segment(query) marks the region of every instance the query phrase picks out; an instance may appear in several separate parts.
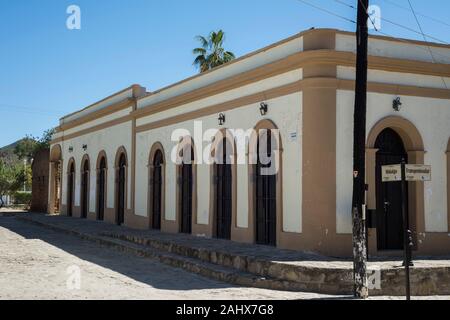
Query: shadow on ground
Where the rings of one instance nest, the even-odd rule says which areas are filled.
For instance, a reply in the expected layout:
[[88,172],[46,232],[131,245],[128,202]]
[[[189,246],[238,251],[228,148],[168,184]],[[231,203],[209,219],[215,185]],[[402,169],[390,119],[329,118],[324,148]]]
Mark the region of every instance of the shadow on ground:
[[169,290],[191,290],[208,289],[231,288],[236,287],[232,285],[204,278],[186,271],[167,266],[154,260],[140,257],[109,248],[74,236],[61,233],[17,220],[13,217],[4,216],[0,216],[0,228],[4,228],[26,239],[31,239],[43,241],[52,246],[64,251],[81,259],[124,275],[137,281],[158,289]]

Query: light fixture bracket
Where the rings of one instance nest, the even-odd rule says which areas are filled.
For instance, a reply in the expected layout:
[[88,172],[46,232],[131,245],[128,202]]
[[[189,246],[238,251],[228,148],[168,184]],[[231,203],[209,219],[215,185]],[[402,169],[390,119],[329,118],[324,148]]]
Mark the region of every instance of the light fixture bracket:
[[262,116],[265,116],[268,112],[268,104],[264,102],[261,102],[260,105],[260,109],[259,109]]
[[401,109],[402,104],[401,99],[402,98],[398,97],[397,98],[393,100],[393,109],[397,112],[399,112]]

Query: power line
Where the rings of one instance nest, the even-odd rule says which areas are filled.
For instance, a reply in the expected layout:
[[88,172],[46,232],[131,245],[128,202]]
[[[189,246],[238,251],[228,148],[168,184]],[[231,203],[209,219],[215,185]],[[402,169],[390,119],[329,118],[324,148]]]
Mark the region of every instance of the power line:
[[[326,13],[353,23],[356,24],[356,22],[348,18],[344,17],[343,17],[332,12],[317,5],[313,5],[304,0],[296,0],[298,1],[308,5],[316,9]],[[411,41],[397,37],[394,36],[384,32],[377,30],[378,33],[384,36],[392,38],[400,42],[402,42],[410,45],[414,45]],[[417,45],[415,45],[416,48],[420,50],[424,50],[424,51],[428,52],[428,49]],[[442,54],[435,52],[435,55],[438,55],[443,57],[448,58],[448,55]]]
[[[351,8],[355,10],[359,10],[356,7],[343,1],[339,0],[333,0],[336,2],[343,5]],[[369,14],[368,17],[370,20],[372,24],[372,25],[377,32],[378,30],[378,28],[376,28],[375,22]],[[361,3],[361,6],[362,4],[364,8],[366,7]]]
[[[380,17],[381,20],[392,25],[394,25],[398,27],[417,34],[422,35],[423,33],[419,31],[404,25],[383,17]],[[339,0],[333,0],[336,2],[340,4],[356,10],[356,7],[343,1]],[[445,41],[430,35],[427,35],[428,38],[439,42],[445,44],[449,44],[449,43]],[[375,27],[374,21],[372,19],[370,15],[368,15],[368,16],[371,21],[373,26]],[[380,31],[376,28],[375,29],[376,31]]]
[[[430,16],[416,11],[416,13],[417,15],[431,20],[437,23],[439,23],[448,27],[450,27],[450,24],[446,22],[436,18]],[[409,11],[410,11],[410,9],[395,2],[390,0],[382,0],[385,2],[391,4],[391,5],[404,10]]]
[[[425,42],[428,42],[426,35],[425,35],[418,19],[415,13],[411,3],[410,0],[408,0],[409,4],[410,4],[411,10],[413,13],[422,35]],[[427,48],[417,47],[418,48],[422,48],[420,49],[426,50],[430,53],[432,60],[433,63],[437,63],[431,48],[427,43]],[[446,82],[443,76],[440,76],[445,88],[448,90],[448,87]],[[361,3],[361,4],[366,11],[368,16],[369,16],[368,12],[368,8],[365,7],[363,3],[359,0]],[[396,38],[397,39],[406,42],[408,42],[402,39]],[[375,31],[377,31],[382,34],[383,34],[381,31],[377,30]],[[384,34],[388,36],[390,35],[386,34]]]
[[[427,42],[427,38],[420,23],[415,11],[410,0],[408,0],[408,2],[417,24],[421,32],[425,42],[426,40]],[[430,46],[427,46],[434,64],[435,62],[436,64],[436,60]],[[448,89],[448,87],[444,78],[442,76],[441,78],[443,83],[446,89]]]
[[331,15],[342,19],[354,24],[357,22],[351,19],[337,14],[331,11],[313,4],[308,2],[304,0],[296,0],[314,8],[327,13]]
[[[414,9],[410,0],[408,0],[409,6],[410,4],[411,11],[413,14],[420,31],[423,37],[424,41],[428,41],[427,38],[427,37],[423,31],[423,29],[414,10]],[[429,46],[428,47],[430,50],[430,54],[434,62],[435,60],[433,54]]]
[[[304,0],[296,0],[315,8],[316,9],[327,13],[353,23],[356,24],[356,22],[352,20],[342,16],[335,14],[335,13],[316,5],[312,5],[312,4]],[[411,42],[407,40],[392,36],[392,35],[383,32],[379,30],[375,29],[377,32],[385,36],[390,37],[397,40],[397,41],[406,43],[407,44],[411,45]],[[416,45],[416,48],[419,49],[424,50],[430,53],[432,58],[433,63],[437,63],[434,57],[431,47],[427,44],[427,48],[419,47],[421,46]],[[440,77],[443,83],[445,88],[448,90],[448,86],[443,76]],[[427,43],[427,41],[426,36],[422,32],[422,35],[424,38]],[[447,57],[447,55],[436,53],[444,57]],[[340,2],[343,3],[342,1],[335,0],[336,2]],[[367,12],[367,8],[364,8],[366,11]],[[369,14],[366,15],[370,18]],[[375,25],[373,22],[371,24]],[[420,28],[422,30],[421,25]],[[346,4],[349,6],[351,5]],[[352,8],[354,8],[353,5]]]
[[[427,44],[427,48],[424,48],[417,46],[416,47],[424,50],[430,53],[431,54],[432,62],[435,63],[436,63],[431,47]],[[422,28],[416,16],[412,7],[411,5],[411,9],[412,10],[420,29],[425,42],[427,42],[427,40]],[[448,87],[445,80],[443,76],[440,76],[445,88],[448,89]],[[395,38],[398,40],[403,42],[410,43],[407,41],[399,38]],[[378,30],[379,33],[392,37],[392,36],[389,35],[382,32]],[[366,11],[368,16],[369,16],[367,8],[366,9],[362,3],[361,3]],[[410,5],[412,4],[409,2],[410,0],[407,1],[410,3]],[[360,1],[362,0],[358,0]]]
[[333,0],[336,2],[347,6],[353,9],[357,10],[357,6],[356,8],[354,5],[346,3],[346,2],[339,0]]

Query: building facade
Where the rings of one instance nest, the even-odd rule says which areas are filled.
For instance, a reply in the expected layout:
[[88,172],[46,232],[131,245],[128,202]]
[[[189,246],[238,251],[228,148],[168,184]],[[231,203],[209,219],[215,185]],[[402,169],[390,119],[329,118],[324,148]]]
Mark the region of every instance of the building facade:
[[[126,225],[133,228],[156,229],[171,233],[181,232],[242,242],[276,246],[283,249],[308,250],[336,256],[349,256],[352,252],[351,238],[352,152],[355,63],[355,34],[329,29],[313,29],[296,35],[215,69],[154,92],[148,92],[137,84],[61,119],[51,145],[50,160],[49,212],[61,209],[61,214]],[[382,37],[370,37],[369,51],[367,138],[367,168],[369,223],[369,252],[373,255],[398,254],[403,246],[401,213],[399,209],[398,184],[381,183],[380,166],[401,161],[432,166],[432,181],[408,183],[408,209],[417,254],[450,254],[450,70],[450,46]],[[266,167],[277,168],[271,174],[262,174]]]

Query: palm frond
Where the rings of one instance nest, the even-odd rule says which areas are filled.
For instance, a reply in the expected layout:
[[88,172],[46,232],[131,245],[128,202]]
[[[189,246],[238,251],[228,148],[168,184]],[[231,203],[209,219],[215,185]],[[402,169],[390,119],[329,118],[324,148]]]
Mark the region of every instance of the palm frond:
[[207,50],[203,48],[194,48],[196,49],[192,49],[194,50],[192,51],[194,55],[205,55],[207,52]]
[[198,66],[196,67],[200,67],[205,63],[206,59],[205,56],[201,55],[200,55],[196,57],[193,63],[193,65]]
[[202,36],[199,35],[194,38],[201,43],[202,49],[203,47],[206,51],[209,47],[210,49],[210,43],[208,39],[207,39],[203,36]]
[[223,59],[225,62],[229,62],[235,59],[235,55],[231,52],[227,51],[223,53]]
[[216,32],[214,31],[210,32],[207,37],[201,36],[197,36],[196,40],[200,42],[202,48],[197,48],[193,49],[193,53],[196,57],[193,64],[198,68],[201,73],[205,72],[219,66],[231,61],[235,59],[235,55],[231,52],[227,51],[223,48],[223,44],[225,40],[225,32],[221,29]]

